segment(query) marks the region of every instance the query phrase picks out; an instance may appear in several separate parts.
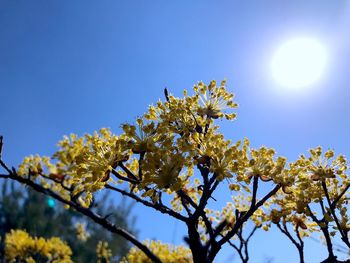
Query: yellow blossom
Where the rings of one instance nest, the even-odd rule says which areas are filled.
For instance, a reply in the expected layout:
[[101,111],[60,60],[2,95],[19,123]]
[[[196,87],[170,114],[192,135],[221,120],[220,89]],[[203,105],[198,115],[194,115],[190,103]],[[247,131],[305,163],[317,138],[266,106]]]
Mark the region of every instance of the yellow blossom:
[[[191,263],[193,262],[191,254],[191,251],[187,248],[183,246],[175,246],[167,244],[164,244],[159,241],[146,241],[145,244],[154,254],[158,256],[161,261],[165,263]],[[129,252],[126,257],[122,259],[120,263],[126,263],[130,262],[137,263],[153,263],[140,249],[133,247]]]
[[17,262],[18,260],[22,260],[25,262],[35,262],[33,255],[39,255],[45,258],[50,262],[55,263],[70,263],[74,262],[71,259],[72,252],[69,246],[59,238],[55,237],[46,240],[45,238],[32,237],[26,232],[22,230],[11,230],[11,233],[6,234],[5,243],[5,257],[8,262]]

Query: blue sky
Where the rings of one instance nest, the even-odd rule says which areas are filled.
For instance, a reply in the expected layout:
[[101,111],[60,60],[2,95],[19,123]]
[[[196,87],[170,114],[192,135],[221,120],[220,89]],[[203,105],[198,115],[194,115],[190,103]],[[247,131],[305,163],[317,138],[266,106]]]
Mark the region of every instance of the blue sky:
[[[275,148],[279,154],[293,160],[310,148],[320,145],[350,156],[348,135],[350,126],[349,86],[350,80],[350,2],[346,0],[330,1],[198,1],[131,0],[89,1],[34,0],[28,1],[0,0],[0,132],[5,138],[5,159],[15,166],[28,154],[51,155],[55,150],[55,144],[65,134],[74,133],[83,134],[107,126],[118,132],[121,123],[133,120],[144,112],[148,105],[163,97],[163,88],[168,87],[169,91],[180,96],[184,88],[190,89],[195,82],[227,79],[229,90],[233,91],[240,106],[237,120],[233,123],[222,123],[222,129],[227,137],[237,140],[247,136],[255,147],[263,145]],[[287,90],[272,81],[269,65],[274,52],[285,40],[301,36],[309,36],[322,40],[329,50],[329,62],[325,73],[319,81],[304,91]],[[135,210],[141,239],[154,237],[170,242],[180,243],[184,234],[183,228],[166,217],[137,206]],[[272,233],[263,236],[258,234],[252,244],[252,262],[266,262],[267,257],[274,257],[274,262],[296,262],[297,255],[284,238]],[[312,255],[310,263],[320,261],[325,255],[319,252],[315,242],[309,241],[306,255]],[[225,262],[232,252],[226,249],[216,262]],[[291,257],[285,258],[286,253],[294,253]]]

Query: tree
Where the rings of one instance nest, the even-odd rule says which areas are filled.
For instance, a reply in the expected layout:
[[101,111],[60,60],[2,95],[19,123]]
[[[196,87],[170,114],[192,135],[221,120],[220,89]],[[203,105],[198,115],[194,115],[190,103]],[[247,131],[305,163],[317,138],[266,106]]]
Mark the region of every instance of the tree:
[[[238,106],[233,100],[234,95],[227,91],[224,81],[219,85],[213,80],[208,86],[201,82],[194,86],[193,95],[188,95],[185,90],[181,99],[170,94],[165,89],[165,101],[160,101],[150,107],[144,115],[136,120],[136,124],[122,124],[123,133],[119,136],[104,128],[94,134],[81,137],[74,135],[67,136],[60,141],[58,151],[51,157],[28,156],[17,169],[11,169],[1,160],[1,165],[7,172],[0,177],[20,182],[65,204],[91,219],[111,232],[122,236],[154,262],[168,261],[162,254],[169,254],[171,249],[157,251],[148,243],[142,243],[124,229],[116,226],[105,216],[92,211],[91,207],[96,193],[101,191],[118,193],[179,221],[187,227],[187,234],[184,238],[191,252],[192,260],[197,263],[212,262],[225,244],[230,244],[239,254],[244,263],[249,259],[247,243],[258,227],[267,230],[275,224],[292,242],[297,248],[300,255],[300,262],[304,262],[303,239],[319,229],[327,242],[328,258],[323,262],[339,262],[332,246],[334,236],[339,236],[344,245],[349,248],[348,233],[350,228],[347,207],[350,186],[347,161],[342,155],[335,156],[333,151],[323,152],[321,148],[311,149],[309,158],[303,155],[296,161],[288,164],[285,157],[277,156],[274,149],[263,147],[255,149],[251,147],[248,139],[235,142],[225,139],[218,126],[218,120],[226,119],[232,121],[237,116],[231,111]],[[215,192],[220,185],[232,194],[232,200],[222,209],[215,208]],[[247,233],[247,225],[253,225],[252,231]],[[296,237],[290,231],[291,227],[295,230]]]
[[[29,235],[48,239],[52,237],[58,237],[67,242],[72,252],[72,258],[73,262],[97,262],[96,248],[100,240],[106,242],[111,246],[111,250],[113,261],[117,261],[127,253],[129,247],[125,241],[118,236],[111,234],[103,228],[86,220],[81,214],[69,209],[64,209],[60,203],[56,203],[54,199],[27,188],[24,190],[12,182],[9,186],[5,180],[2,186],[2,190],[0,194],[0,242],[1,246],[0,259],[4,258],[5,238],[13,229],[18,235],[23,236],[22,232],[17,231],[26,229],[29,240]],[[99,203],[100,206],[93,208],[101,212],[114,211],[109,217],[121,226],[135,233],[133,229],[133,218],[131,218],[130,213],[132,207],[123,201],[117,206],[109,201],[109,196],[103,196],[104,202]]]

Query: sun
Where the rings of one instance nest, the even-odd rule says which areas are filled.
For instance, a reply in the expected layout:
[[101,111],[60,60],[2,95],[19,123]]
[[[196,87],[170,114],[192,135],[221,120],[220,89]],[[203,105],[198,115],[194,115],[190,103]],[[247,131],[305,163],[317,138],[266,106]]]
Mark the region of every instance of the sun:
[[284,43],[276,52],[273,57],[271,65],[271,69],[273,77],[279,85],[292,89],[303,88],[312,84],[313,84],[319,80],[324,72],[328,57],[326,48],[318,40],[311,38],[295,38]]

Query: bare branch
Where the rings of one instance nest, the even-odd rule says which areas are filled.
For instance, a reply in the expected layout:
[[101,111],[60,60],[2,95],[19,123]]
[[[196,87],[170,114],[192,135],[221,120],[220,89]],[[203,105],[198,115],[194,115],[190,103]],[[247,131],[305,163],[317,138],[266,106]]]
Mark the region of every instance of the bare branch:
[[236,245],[230,240],[228,240],[228,244],[235,249],[238,253],[243,263],[247,263],[249,260],[248,243],[250,239],[256,231],[259,228],[256,226],[255,225],[253,229],[249,234],[247,238],[244,238],[243,235],[243,227],[242,229],[241,227],[237,233],[240,243],[239,242],[239,247]]
[[323,180],[322,182],[322,187],[326,197],[327,203],[328,203],[330,212],[333,217],[334,220],[340,233],[341,237],[341,238],[346,245],[350,248],[350,244],[346,231],[345,234],[341,227],[337,216],[335,212],[334,207],[332,207],[332,205],[327,187],[325,182]]
[[333,201],[331,205],[332,208],[336,206],[338,202],[343,196],[350,187],[350,182],[343,190]]
[[286,226],[285,222],[283,222],[283,227],[284,225],[283,229],[280,223],[278,223],[276,224],[277,228],[286,236],[287,236],[290,241],[297,247],[298,250],[299,248],[299,244],[293,237]]
[[319,224],[323,221],[318,219],[317,218],[314,214],[309,205],[306,206],[306,207],[309,213],[309,214],[313,221],[319,225],[321,225]]
[[3,141],[3,136],[0,136],[0,166],[4,168],[9,174],[12,174],[12,172],[10,168],[8,168],[8,166],[2,161],[2,157]]
[[289,231],[287,226],[286,221],[283,221],[283,227],[278,223],[276,224],[278,229],[286,236],[288,237],[288,238],[293,244],[297,249],[299,254],[300,263],[304,263],[304,243],[302,239],[301,238],[299,231],[299,226],[297,226],[295,230],[299,243],[297,241],[292,235]]
[[169,97],[167,87],[165,87],[164,90],[164,94],[167,102],[169,102]]
[[138,164],[139,162],[139,169],[138,176],[140,181],[142,181],[143,174],[142,172],[142,168],[141,170],[143,161],[144,160],[145,152],[141,152],[140,154]]
[[251,204],[251,210],[254,206],[255,208],[256,203],[256,199],[258,188],[258,184],[259,178],[258,176],[254,176],[253,181],[253,192]]
[[132,179],[137,182],[139,182],[139,180],[126,166],[121,162],[118,163],[119,165],[123,170],[123,171],[127,173],[128,178]]
[[228,243],[231,247],[235,249],[239,255],[242,261],[243,263],[245,259],[242,252],[241,248],[237,248],[239,247],[237,246],[230,240],[229,239]]
[[129,182],[133,184],[135,184],[140,183],[136,180],[135,180],[132,178],[127,177],[123,176],[114,169],[112,169],[111,172],[116,178],[124,181]]
[[148,207],[150,207],[162,213],[167,214],[171,216],[184,222],[186,222],[187,218],[180,214],[176,212],[162,204],[149,202],[131,193],[124,190],[119,189],[110,185],[106,184],[104,188],[109,189],[117,192],[125,196],[129,197],[138,202]]
[[260,207],[281,188],[281,184],[278,184],[267,194],[259,201],[254,205],[251,205],[250,209],[240,217],[237,220],[235,224],[231,230],[220,240],[217,243],[215,247],[213,247],[209,254],[209,259],[214,259],[215,256],[218,252],[222,246],[224,244],[233,237],[246,221],[253,215],[256,210]]
[[3,140],[3,136],[0,136],[0,161],[2,157]]
[[8,179],[10,177],[9,174],[0,174],[0,178]]

